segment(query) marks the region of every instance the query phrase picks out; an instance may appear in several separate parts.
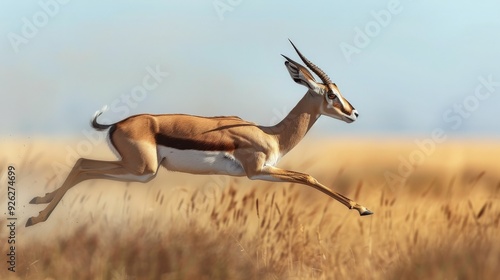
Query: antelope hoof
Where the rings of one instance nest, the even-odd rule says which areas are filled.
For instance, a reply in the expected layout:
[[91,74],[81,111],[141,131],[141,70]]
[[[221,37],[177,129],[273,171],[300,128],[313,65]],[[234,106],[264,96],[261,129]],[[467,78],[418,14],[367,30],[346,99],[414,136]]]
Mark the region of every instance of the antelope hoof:
[[366,216],[374,214],[373,212],[367,209],[364,210],[366,211],[360,212],[360,216]]
[[43,197],[38,196],[33,198],[29,203],[32,204],[42,204],[49,203],[53,198],[53,194],[51,198],[51,193],[45,193],[47,194]]
[[26,221],[25,227],[28,227],[37,224],[41,222],[43,222],[47,220],[47,217],[41,213],[44,211],[41,211],[37,217],[30,217],[27,222]]
[[365,216],[374,214],[373,213],[373,212],[369,210],[365,207],[358,204],[356,204],[350,209],[355,209],[359,212],[360,216]]
[[26,223],[25,227],[28,227],[34,225],[33,218],[34,217],[30,217]]

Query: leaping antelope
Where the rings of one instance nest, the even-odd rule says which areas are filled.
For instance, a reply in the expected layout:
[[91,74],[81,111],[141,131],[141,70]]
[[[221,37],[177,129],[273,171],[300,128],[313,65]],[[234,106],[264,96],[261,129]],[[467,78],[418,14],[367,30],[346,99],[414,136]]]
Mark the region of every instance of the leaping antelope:
[[31,200],[31,204],[50,203],[38,216],[29,218],[25,226],[31,226],[46,220],[67,191],[80,182],[91,179],[106,179],[131,182],[131,181],[148,182],[155,177],[161,165],[169,170],[197,174],[222,174],[234,176],[246,176],[250,179],[303,184],[315,188],[340,202],[350,209],[355,209],[362,215],[374,214],[365,207],[323,185],[310,175],[275,167],[280,159],[299,143],[320,116],[324,115],[351,123],[357,119],[358,113],[354,108],[341,94],[338,88],[322,70],[304,57],[290,40],[293,47],[305,65],[321,79],[322,83],[318,83],[306,68],[293,60],[283,55],[287,69],[292,79],[308,89],[305,95],[285,118],[274,126],[268,127],[255,124],[236,117],[204,117],[180,114],[168,114],[158,115],[144,114],[132,116],[113,124],[99,124],[96,119],[104,112],[98,110],[92,121],[92,126],[99,131],[109,129],[109,139],[120,159],[116,161],[103,161],[81,158],[75,164],[61,187],[42,197],[36,197]]

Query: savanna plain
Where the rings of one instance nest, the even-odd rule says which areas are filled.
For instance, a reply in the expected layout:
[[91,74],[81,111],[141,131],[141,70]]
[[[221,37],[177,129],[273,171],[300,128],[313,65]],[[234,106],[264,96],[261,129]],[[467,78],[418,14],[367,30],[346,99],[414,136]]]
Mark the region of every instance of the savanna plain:
[[[225,176],[203,176],[169,172],[163,169],[154,180],[144,184],[97,180],[80,183],[69,191],[46,222],[25,228],[24,224],[30,216],[35,216],[46,206],[28,204],[32,197],[42,195],[58,188],[76,159],[70,151],[78,147],[79,141],[68,139],[31,139],[3,139],[0,145],[1,189],[0,194],[1,254],[0,279],[497,279],[500,274],[500,168],[498,164],[500,145],[492,141],[466,140],[447,140],[424,152],[411,140],[365,139],[307,139],[280,161],[279,167],[309,173],[330,188],[351,198],[373,211],[375,215],[363,217],[316,190],[297,184],[264,182]],[[10,163],[16,167],[16,214],[18,218],[16,236],[16,272],[8,272],[7,255],[7,196],[5,172]],[[116,158],[103,142],[87,151],[87,158],[110,160]]]

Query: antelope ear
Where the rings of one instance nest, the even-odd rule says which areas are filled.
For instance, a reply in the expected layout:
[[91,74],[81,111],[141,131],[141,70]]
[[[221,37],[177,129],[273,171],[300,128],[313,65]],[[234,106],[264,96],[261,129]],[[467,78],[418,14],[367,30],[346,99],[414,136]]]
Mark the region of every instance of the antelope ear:
[[285,61],[285,65],[292,79],[297,83],[302,85],[321,95],[323,86],[317,83],[311,73],[304,67],[298,63],[282,54],[282,56],[288,61]]

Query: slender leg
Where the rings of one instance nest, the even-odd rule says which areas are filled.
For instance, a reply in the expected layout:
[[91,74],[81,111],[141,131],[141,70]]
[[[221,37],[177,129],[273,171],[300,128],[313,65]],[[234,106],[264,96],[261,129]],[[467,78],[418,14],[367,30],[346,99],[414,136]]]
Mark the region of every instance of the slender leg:
[[340,202],[350,209],[355,209],[359,212],[361,216],[374,214],[369,210],[365,207],[348,198],[343,195],[333,191],[329,189],[325,186],[320,183],[313,177],[307,174],[282,169],[272,166],[264,166],[262,170],[253,172],[249,177],[251,179],[256,179],[269,181],[284,182],[297,183],[306,185],[314,188],[324,193]]
[[[42,197],[35,197],[28,203],[33,204],[43,204],[51,202],[54,198],[59,190],[61,190],[66,183],[70,180],[70,178],[75,176],[77,172],[81,172],[85,170],[90,168],[99,166],[99,170],[101,171],[113,169],[120,165],[120,162],[95,161],[81,158],[74,166],[61,187],[49,193],[47,193]],[[76,185],[77,183],[73,184]]]
[[154,177],[158,168],[156,166],[153,172],[132,172],[128,169],[124,167],[121,161],[110,162],[85,159],[79,159],[61,187],[55,191],[47,194],[43,197],[36,197],[30,202],[35,203],[46,203],[50,202],[45,209],[40,212],[38,216],[29,218],[26,224],[26,227],[45,221],[50,215],[64,195],[70,188],[83,181],[91,179],[108,179],[122,181],[148,181]]

